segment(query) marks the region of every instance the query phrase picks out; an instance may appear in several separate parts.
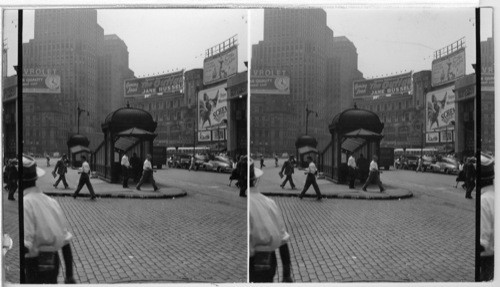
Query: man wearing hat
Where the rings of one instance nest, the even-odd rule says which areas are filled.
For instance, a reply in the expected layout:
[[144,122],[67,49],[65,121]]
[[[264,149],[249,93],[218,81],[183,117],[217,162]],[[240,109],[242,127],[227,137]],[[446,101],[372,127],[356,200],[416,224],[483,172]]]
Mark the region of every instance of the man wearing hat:
[[319,187],[316,181],[316,175],[318,171],[316,165],[315,165],[311,156],[307,156],[307,160],[309,164],[308,168],[306,169],[305,174],[307,174],[306,181],[302,191],[300,195],[299,194],[299,199],[302,199],[304,195],[307,191],[312,184],[317,196],[317,200],[321,200],[322,199],[322,195],[319,189]]
[[282,184],[280,185],[282,189],[288,181],[289,182],[292,189],[295,189],[295,185],[293,181],[292,175],[294,172],[293,159],[293,155],[290,155],[288,160],[284,162],[284,163],[280,172],[280,175],[283,175],[283,173],[286,177]]
[[60,206],[57,201],[44,194],[42,190],[36,186],[36,180],[45,174],[43,170],[37,167],[35,160],[29,156],[23,155],[23,173],[22,177],[23,183],[24,225],[24,237],[25,271],[26,283],[31,284],[57,284],[60,262],[58,251],[62,249],[65,266],[65,283],[75,283],[73,276],[72,254],[70,243],[72,235],[68,230],[66,219]]
[[250,235],[249,282],[273,282],[277,269],[277,264],[276,249],[279,249],[283,269],[282,282],[293,282],[291,275],[291,263],[288,243],[290,236],[286,230],[281,212],[275,202],[271,199],[261,194],[258,188],[258,182],[263,173],[261,170],[254,167],[252,162],[250,168]]
[[248,159],[246,155],[240,157],[240,159],[237,164],[236,168],[238,172],[238,182],[237,184],[239,188],[239,196],[242,197],[246,197],[247,183],[248,176],[247,175],[248,166],[247,165],[247,161]]
[[476,171],[474,166],[472,162],[472,158],[470,156],[467,160],[467,162],[464,167],[465,175],[466,191],[465,198],[469,199],[473,199],[472,198],[471,194],[476,185],[475,182],[476,175]]
[[372,160],[371,164],[370,162],[369,173],[368,178],[362,188],[362,190],[366,192],[366,188],[369,184],[373,182],[377,184],[380,188],[380,192],[384,192],[385,190],[382,185],[380,178],[379,170],[377,162],[379,158],[375,155],[373,155]]
[[79,195],[78,194],[83,187],[85,185],[86,185],[91,195],[91,200],[95,200],[96,197],[92,186],[90,180],[90,174],[91,172],[90,167],[86,159],[86,156],[82,155],[81,157],[82,161],[82,165],[80,173],[81,175],[79,181],[78,186],[74,194],[73,193],[73,198],[77,199],[75,198]]
[[8,195],[8,200],[15,200],[14,195],[18,187],[18,167],[17,169],[18,160],[14,158],[15,159],[10,159],[6,168],[6,176]]
[[141,178],[139,182],[136,186],[136,189],[140,191],[141,190],[140,188],[144,182],[150,181],[154,189],[154,191],[158,191],[159,189],[157,186],[153,176],[153,169],[151,163],[151,155],[147,154],[146,158],[143,165],[143,173]]
[[58,173],[59,177],[53,186],[57,189],[58,183],[62,181],[65,189],[67,189],[68,185],[66,180],[65,175],[67,172],[67,158],[66,154],[63,154],[62,159],[58,160],[52,173],[55,178],[56,173],[57,175]]
[[494,203],[495,199],[494,180],[494,158],[481,152],[481,170],[478,185],[481,189],[480,241],[481,250],[480,257],[480,281],[488,281],[493,280],[494,270],[494,219],[495,207]]

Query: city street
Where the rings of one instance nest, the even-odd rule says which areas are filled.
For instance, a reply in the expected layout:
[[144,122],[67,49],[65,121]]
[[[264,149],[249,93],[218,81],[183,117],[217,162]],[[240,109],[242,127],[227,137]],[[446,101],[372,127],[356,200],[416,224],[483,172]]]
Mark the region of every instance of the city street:
[[[291,236],[289,245],[291,250],[294,281],[299,282],[336,282],[393,281],[429,282],[440,281],[474,281],[474,249],[475,215],[474,200],[468,200],[464,198],[465,191],[460,187],[455,189],[455,176],[399,170],[391,170],[381,173],[381,181],[393,188],[398,187],[411,190],[413,197],[399,200],[377,200],[326,198],[320,202],[305,198],[301,201],[295,196],[276,196],[272,197],[281,208],[287,229]],[[264,177],[261,182],[261,191],[293,194],[290,189],[282,190],[279,186],[278,168],[272,167],[270,159],[264,169]],[[304,172],[296,170],[293,177],[300,192],[305,180]],[[337,185],[324,180],[318,180],[320,188],[348,188],[344,185]],[[274,280],[280,280],[281,273]],[[315,194],[310,189],[308,194]]]
[[[247,200],[239,197],[237,188],[227,186],[229,175],[206,172],[192,172],[176,169],[163,169],[156,172],[154,177],[161,186],[182,188],[188,196],[172,199],[139,199],[99,198],[94,202],[84,198],[75,200],[68,196],[58,196],[54,197],[62,206],[73,234],[72,247],[74,255],[75,278],[78,283],[195,282],[246,282],[247,266]],[[17,201],[6,201],[7,193],[3,191],[4,207],[4,232],[10,234],[14,241],[14,248],[6,255],[6,280],[10,282],[19,282],[17,214]],[[76,182],[69,181],[70,187],[74,188]],[[39,160],[39,166],[45,169],[43,162]],[[44,181],[48,177],[52,178],[51,174],[45,174]],[[62,271],[59,281],[63,282]],[[88,193],[85,187],[81,193]],[[73,169],[68,173],[77,173]]]

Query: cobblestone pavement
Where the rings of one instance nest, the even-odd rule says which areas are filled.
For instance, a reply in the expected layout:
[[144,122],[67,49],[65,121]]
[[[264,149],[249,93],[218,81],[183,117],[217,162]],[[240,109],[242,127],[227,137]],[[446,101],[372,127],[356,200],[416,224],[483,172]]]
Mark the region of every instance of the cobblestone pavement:
[[[292,197],[273,197],[282,210],[287,228],[291,236],[290,244],[293,266],[293,275],[296,282],[346,282],[379,281],[383,282],[402,281],[418,282],[463,281],[472,282],[474,278],[474,268],[475,220],[474,201],[463,198],[463,191],[454,188],[454,177],[434,174],[416,174],[405,171],[391,171],[385,173],[385,181],[411,189],[415,196],[408,199],[386,201],[381,200],[325,199],[320,202]],[[279,276],[275,276],[275,281],[280,281]]]
[[[176,180],[176,185],[184,185],[188,195],[178,199],[138,199],[100,198],[94,202],[84,198],[75,200],[70,197],[54,197],[61,205],[67,218],[74,236],[72,247],[74,254],[75,277],[78,283],[191,282],[247,282],[247,201],[237,196],[237,192],[227,186],[226,175],[196,173],[196,177],[206,180],[211,179],[210,184],[205,183],[209,188],[201,188],[195,184],[187,185],[188,181],[196,182],[191,175],[180,176],[187,181]],[[8,282],[19,282],[18,253],[11,252],[12,269],[5,275]],[[14,211],[10,216],[4,217],[4,223],[14,229],[18,224],[13,222],[16,215]],[[166,178],[157,173],[156,179],[162,184],[170,185]],[[188,171],[170,171],[170,181],[177,172],[184,174]],[[4,200],[4,204],[18,204]],[[58,282],[63,282],[62,271]],[[16,246],[18,240],[13,238]],[[14,263],[17,259],[17,269]]]

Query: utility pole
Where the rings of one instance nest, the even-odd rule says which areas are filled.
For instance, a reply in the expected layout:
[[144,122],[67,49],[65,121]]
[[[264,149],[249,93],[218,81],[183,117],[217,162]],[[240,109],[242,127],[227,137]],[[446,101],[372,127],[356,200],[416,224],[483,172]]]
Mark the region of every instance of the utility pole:
[[315,111],[309,109],[307,104],[306,106],[306,129],[305,133],[307,136],[308,132],[308,118],[311,113],[313,113],[316,115],[316,119],[318,117],[318,113]]

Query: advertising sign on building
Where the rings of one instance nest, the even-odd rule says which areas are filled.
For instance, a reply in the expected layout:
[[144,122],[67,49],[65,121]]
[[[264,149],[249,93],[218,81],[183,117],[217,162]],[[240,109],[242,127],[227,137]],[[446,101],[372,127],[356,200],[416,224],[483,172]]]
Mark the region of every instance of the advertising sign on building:
[[485,67],[481,67],[481,90],[484,91],[494,91],[494,67],[492,66],[487,66]]
[[24,68],[23,71],[22,83],[23,89],[23,93],[40,93],[61,94],[61,80],[60,75],[56,74],[56,69],[34,68]]
[[451,130],[447,130],[449,131],[444,131],[440,132],[440,140],[442,143],[446,143],[453,142],[453,131]]
[[454,129],[454,125],[450,122],[455,120],[455,95],[453,90],[454,86],[448,86],[448,87],[426,93],[426,132],[442,131],[447,129],[450,130]]
[[250,84],[251,94],[269,94],[290,95],[290,79],[286,70],[276,69],[252,69],[251,74],[250,80]]
[[232,75],[236,74],[238,69],[238,61],[237,46],[233,46],[227,50],[205,59],[203,67],[203,82],[205,85],[225,80]]
[[202,132],[198,132],[198,142],[207,142],[211,141],[211,131],[200,131]]
[[437,132],[433,132],[431,133],[427,133],[426,136],[426,142],[429,143],[439,143],[439,133]]
[[465,47],[458,50],[443,57],[437,59],[432,62],[432,71],[431,86],[437,86],[452,82],[461,77],[465,75],[466,70],[465,53]]
[[353,98],[359,98],[390,94],[400,94],[407,93],[411,92],[412,88],[412,73],[411,72],[403,74],[394,76],[366,80],[356,81],[353,84]]
[[209,89],[201,90],[198,94],[198,131],[209,131],[224,128],[226,128],[227,124],[227,98],[226,83]]
[[125,80],[124,85],[125,97],[133,97],[151,95],[161,95],[175,93],[182,93],[184,84],[183,77],[184,72],[182,69],[181,71],[157,76],[148,77]]

